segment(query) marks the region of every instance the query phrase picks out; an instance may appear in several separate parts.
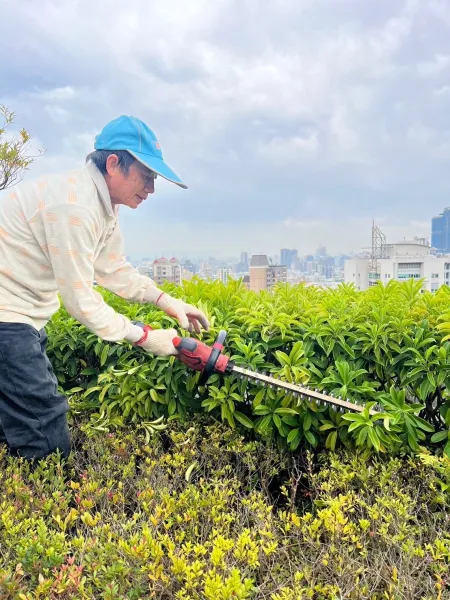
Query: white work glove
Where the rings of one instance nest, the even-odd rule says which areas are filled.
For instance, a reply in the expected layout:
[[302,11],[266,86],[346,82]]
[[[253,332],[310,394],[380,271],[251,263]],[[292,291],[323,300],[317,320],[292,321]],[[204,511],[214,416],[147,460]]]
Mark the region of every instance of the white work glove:
[[132,332],[128,335],[128,341],[132,342],[134,345],[142,348],[146,351],[157,356],[166,356],[177,355],[178,352],[174,345],[173,340],[177,337],[177,333],[175,329],[158,329],[154,330],[146,325],[142,328],[134,324]]
[[195,307],[171,296],[165,293],[162,293],[156,303],[156,306],[162,309],[167,315],[177,319],[180,327],[189,331],[195,330],[196,334],[201,332],[201,325],[205,330],[209,330],[209,323],[207,318],[204,313]]

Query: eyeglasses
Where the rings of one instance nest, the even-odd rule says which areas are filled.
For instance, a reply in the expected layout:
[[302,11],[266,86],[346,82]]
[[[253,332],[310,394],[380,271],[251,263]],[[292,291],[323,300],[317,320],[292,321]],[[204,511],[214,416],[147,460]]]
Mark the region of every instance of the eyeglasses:
[[155,180],[157,177],[157,173],[149,169],[142,167],[138,166],[138,169],[146,181],[146,182],[150,180]]

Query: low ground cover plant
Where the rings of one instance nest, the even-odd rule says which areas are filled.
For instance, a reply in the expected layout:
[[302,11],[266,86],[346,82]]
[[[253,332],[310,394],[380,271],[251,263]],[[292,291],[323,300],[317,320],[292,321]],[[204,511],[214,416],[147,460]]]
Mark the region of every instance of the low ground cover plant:
[[449,519],[450,459],[425,452],[415,458],[365,458],[362,453],[344,449],[315,456],[310,452],[285,453],[262,441],[251,442],[225,424],[212,422],[206,416],[197,416],[188,426],[176,422],[147,440],[133,428],[109,434],[92,431],[85,422],[72,425],[77,449],[64,469],[56,456],[45,460],[31,473],[28,466],[0,452],[0,596],[3,600],[72,599],[207,599],[216,600],[253,599],[288,600],[311,599],[425,600],[449,598],[450,526]]

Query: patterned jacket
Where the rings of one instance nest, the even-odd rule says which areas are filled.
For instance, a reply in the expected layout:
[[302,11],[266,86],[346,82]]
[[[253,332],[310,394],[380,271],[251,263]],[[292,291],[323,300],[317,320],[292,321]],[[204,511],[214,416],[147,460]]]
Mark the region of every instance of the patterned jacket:
[[94,288],[94,281],[122,297],[137,302],[156,302],[160,292],[151,279],[142,275],[124,259],[122,238],[118,221],[118,207],[113,207],[104,177],[94,165],[90,163],[78,169],[32,182],[24,182],[5,192],[0,198],[0,322],[27,323],[40,330],[59,308],[59,294],[68,312],[91,331],[106,340],[136,339],[136,327],[124,316],[114,311]]

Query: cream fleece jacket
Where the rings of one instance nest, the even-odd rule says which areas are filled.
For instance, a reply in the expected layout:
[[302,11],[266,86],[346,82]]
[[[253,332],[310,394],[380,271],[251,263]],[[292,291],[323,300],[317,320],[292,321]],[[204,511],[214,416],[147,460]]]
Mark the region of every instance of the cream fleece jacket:
[[125,299],[142,303],[155,303],[161,292],[150,278],[142,275],[124,259],[123,243],[118,220],[118,207],[113,207],[104,177],[92,163],[70,172],[20,184],[0,195],[0,322],[26,323],[40,330],[59,308],[58,292],[69,313],[91,331],[106,340],[117,341],[125,339],[135,343],[141,336],[143,331],[107,304],[93,286],[94,281]]

